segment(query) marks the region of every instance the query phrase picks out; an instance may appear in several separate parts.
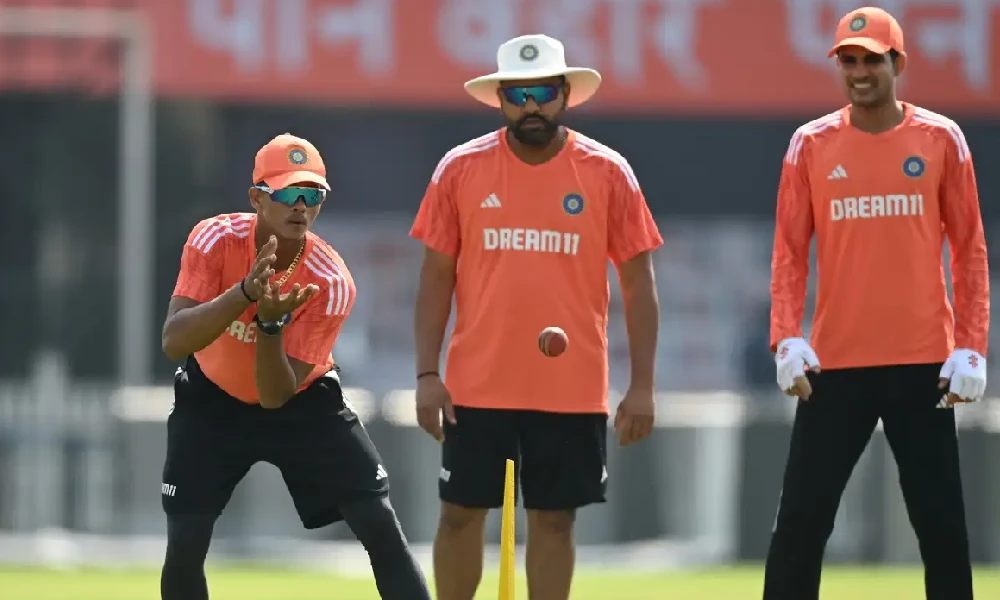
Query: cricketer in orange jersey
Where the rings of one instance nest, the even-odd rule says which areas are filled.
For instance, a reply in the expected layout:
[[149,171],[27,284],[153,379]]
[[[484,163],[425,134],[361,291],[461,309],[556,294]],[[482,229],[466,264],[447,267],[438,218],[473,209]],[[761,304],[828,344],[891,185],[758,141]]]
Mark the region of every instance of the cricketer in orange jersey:
[[[902,489],[924,562],[926,595],[929,600],[971,600],[973,592],[953,405],[980,400],[985,392],[989,312],[989,278],[986,249],[971,151],[958,124],[943,116],[896,99],[895,85],[907,62],[902,29],[891,15],[878,8],[859,8],[840,20],[833,49],[851,105],[800,127],[793,136],[784,159],[778,197],[771,286],[771,338],[780,389],[799,397],[779,508],[766,567],[764,599],[818,599],[823,554],[845,485],[880,419],[897,463]],[[811,240],[816,239],[818,291],[810,341],[805,340],[802,327]],[[954,311],[947,292],[941,252],[946,241],[950,252]]]
[[[410,234],[426,246],[416,310],[417,372],[417,412],[420,425],[443,442],[440,487],[442,511],[435,543],[435,581],[439,600],[472,600],[482,572],[484,523],[488,510],[502,505],[506,458],[515,459],[528,518],[527,575],[532,599],[567,599],[573,572],[572,528],[576,508],[604,500],[607,483],[606,450],[608,403],[608,260],[617,267],[623,292],[632,366],[631,386],[617,410],[615,424],[623,446],[649,436],[653,423],[654,359],[659,318],[651,253],[663,243],[628,161],[612,149],[559,124],[566,108],[588,100],[601,80],[595,70],[566,67],[562,44],[546,35],[517,37],[498,48],[498,72],[468,82],[465,89],[477,100],[500,109],[508,126],[453,148],[441,159],[431,178]],[[538,350],[538,334],[548,326],[560,326],[569,335],[569,349],[557,358],[548,358]],[[454,293],[456,322],[448,348],[444,381],[439,374],[440,353]]]
[[[341,257],[325,242],[308,230],[302,243],[298,265],[285,271],[291,273],[282,286],[305,288],[309,294],[317,293],[317,299],[293,310],[292,322],[283,333],[286,353],[294,370],[299,365],[313,365],[293,391],[302,391],[318,378],[332,372],[334,365],[331,350],[353,304],[356,292],[353,280]],[[202,220],[192,231],[184,248],[180,272],[173,296],[208,303],[231,285],[239,285],[259,253],[255,247],[259,217],[251,213],[233,213]],[[193,354],[206,376],[231,396],[249,404],[261,403],[257,375],[256,362],[259,336],[257,304],[248,303],[247,307],[214,341]],[[265,396],[264,407],[272,407],[280,402],[272,402]],[[278,281],[279,275],[271,275],[271,279]]]
[[175,374],[175,403],[167,422],[168,440],[162,487],[163,506],[168,518],[168,543],[160,584],[163,600],[208,600],[208,590],[203,568],[215,520],[250,467],[261,460],[275,465],[281,472],[305,528],[318,528],[344,519],[368,551],[381,597],[399,600],[429,599],[429,592],[388,500],[388,479],[379,454],[342,391],[331,353],[339,332],[354,303],[357,291],[347,266],[333,248],[309,230],[325,202],[329,188],[325,165],[315,145],[286,133],[271,140],[256,155],[249,201],[255,212],[224,214],[198,222],[184,246],[180,272],[162,332],[163,349],[170,358],[186,362]]

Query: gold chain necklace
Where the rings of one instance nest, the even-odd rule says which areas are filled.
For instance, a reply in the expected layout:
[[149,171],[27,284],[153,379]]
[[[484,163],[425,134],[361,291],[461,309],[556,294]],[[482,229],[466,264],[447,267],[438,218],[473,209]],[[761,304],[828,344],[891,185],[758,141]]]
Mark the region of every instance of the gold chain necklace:
[[290,277],[293,273],[303,253],[306,243],[304,238],[303,241],[298,252],[281,278],[276,282],[279,289]]

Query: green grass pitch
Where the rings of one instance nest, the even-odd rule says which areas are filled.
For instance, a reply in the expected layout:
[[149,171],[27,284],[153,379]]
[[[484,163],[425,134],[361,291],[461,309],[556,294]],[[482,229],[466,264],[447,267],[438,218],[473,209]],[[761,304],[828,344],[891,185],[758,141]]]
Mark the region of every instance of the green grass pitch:
[[[577,577],[572,596],[573,600],[716,600],[752,600],[760,598],[762,575],[761,567],[736,567],[701,571],[655,574],[582,571]],[[158,600],[158,573],[154,570],[54,570],[0,567],[0,596],[5,600]],[[354,578],[244,566],[238,568],[216,567],[209,570],[212,600],[377,600],[378,596],[371,578]],[[910,600],[923,597],[921,570],[912,568],[850,568],[828,567],[824,572],[822,600]],[[1000,570],[981,570],[976,571],[976,598],[1000,598]],[[483,600],[496,599],[497,581],[495,576],[487,576],[477,598]],[[518,599],[528,599],[522,583]]]

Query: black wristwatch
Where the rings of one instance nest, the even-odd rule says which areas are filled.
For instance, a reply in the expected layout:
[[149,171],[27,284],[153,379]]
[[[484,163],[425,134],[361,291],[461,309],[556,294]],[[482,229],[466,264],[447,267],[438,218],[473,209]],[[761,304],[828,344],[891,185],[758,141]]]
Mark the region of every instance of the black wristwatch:
[[255,315],[253,320],[257,325],[259,332],[264,335],[271,336],[279,334],[285,326],[291,322],[292,316],[290,313],[277,320],[271,321],[264,321],[260,320],[259,316]]

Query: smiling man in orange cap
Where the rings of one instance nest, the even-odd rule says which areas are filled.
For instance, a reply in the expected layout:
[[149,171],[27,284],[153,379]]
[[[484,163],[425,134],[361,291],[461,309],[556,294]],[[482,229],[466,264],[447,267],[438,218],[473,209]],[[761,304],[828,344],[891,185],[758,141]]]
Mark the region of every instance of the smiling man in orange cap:
[[[973,596],[954,407],[982,399],[985,390],[990,304],[987,255],[972,157],[961,128],[949,118],[896,99],[896,82],[907,61],[902,29],[893,17],[879,8],[860,8],[841,18],[830,57],[835,57],[850,105],[798,128],[785,155],[778,195],[771,284],[771,340],[780,390],[799,398],[779,505],[766,567],[765,600],[817,600],[823,555],[846,483],[880,420],[896,461],[903,493],[925,567],[926,597],[930,600],[971,600]],[[818,290],[812,335],[805,340],[802,328],[811,241],[816,238]],[[941,249],[946,241],[950,249],[955,307],[948,298]]]

